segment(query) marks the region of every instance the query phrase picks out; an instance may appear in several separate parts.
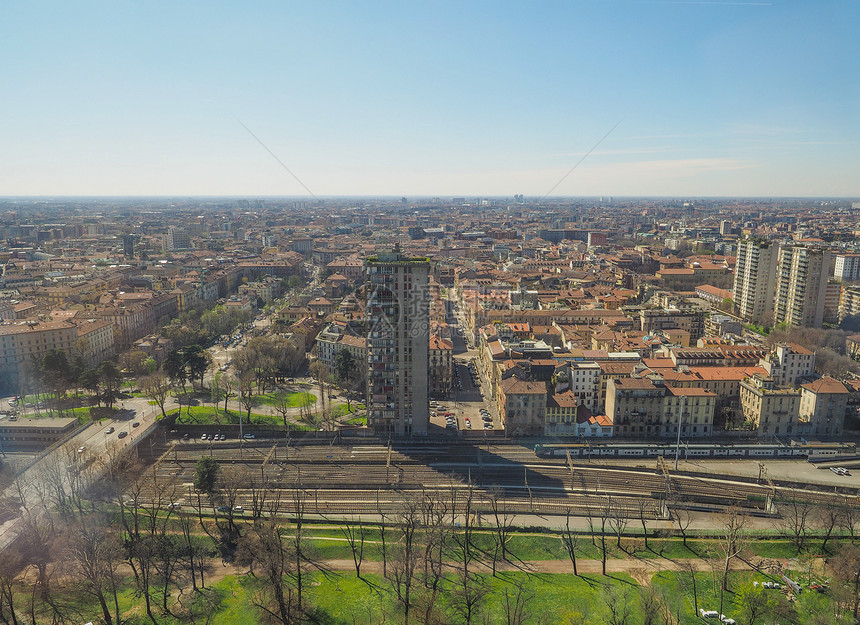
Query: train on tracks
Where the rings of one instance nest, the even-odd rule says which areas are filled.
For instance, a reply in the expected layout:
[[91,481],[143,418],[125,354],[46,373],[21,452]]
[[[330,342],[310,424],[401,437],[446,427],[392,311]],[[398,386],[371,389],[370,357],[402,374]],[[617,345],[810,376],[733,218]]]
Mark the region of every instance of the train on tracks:
[[[791,444],[729,444],[699,443],[681,444],[679,457],[683,459],[690,458],[805,458],[811,462],[831,460],[849,459],[857,456],[855,443],[819,443],[791,441]],[[676,452],[676,444],[644,443],[618,443],[607,442],[603,443],[535,444],[534,451],[538,457],[565,457],[569,454],[572,458],[611,457],[620,458],[651,457],[664,456],[674,459]]]

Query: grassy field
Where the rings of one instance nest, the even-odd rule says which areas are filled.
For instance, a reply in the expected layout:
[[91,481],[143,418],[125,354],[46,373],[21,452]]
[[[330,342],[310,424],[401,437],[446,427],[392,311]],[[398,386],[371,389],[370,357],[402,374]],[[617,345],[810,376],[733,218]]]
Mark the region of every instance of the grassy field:
[[[176,423],[195,424],[238,424],[240,420],[240,411],[229,410],[225,413],[223,409],[215,409],[211,407],[195,406],[190,407],[191,416],[187,415],[190,409],[186,406],[181,408],[181,414],[177,419]],[[252,412],[250,416],[250,424],[283,426],[283,420],[280,415],[269,415]],[[312,430],[313,428],[292,422],[293,429],[301,430],[305,429]],[[243,422],[248,424],[247,413],[241,410],[241,417]],[[167,410],[167,415],[171,416],[179,413],[180,409]]]
[[[686,548],[680,539],[649,539],[649,549],[645,549],[643,539],[626,538],[622,540],[622,548],[618,547],[614,536],[606,536],[607,558],[634,558],[642,560],[708,558],[720,557],[716,542],[705,539],[689,539]],[[508,550],[517,558],[524,561],[563,560],[568,557],[562,543],[561,536],[556,534],[531,534],[514,532],[509,539]],[[347,544],[343,542],[344,534],[341,529],[308,525],[307,536],[313,539],[314,547],[322,552],[325,558],[351,558],[351,552]],[[750,541],[747,551],[750,555],[762,558],[777,559],[795,558],[799,555],[795,546],[788,540],[760,540]],[[601,558],[600,537],[596,535],[594,545],[589,535],[581,535],[577,547],[577,558],[597,561]],[[365,538],[368,544],[364,557],[370,561],[381,560],[381,555],[378,547],[381,542],[381,534],[378,527],[366,525]],[[474,540],[477,548],[485,553],[492,553],[494,533],[487,530],[477,530],[474,534]],[[824,555],[817,547],[818,543],[811,541],[807,554]],[[396,540],[395,533],[388,531],[385,536],[390,540]]]
[[[566,619],[589,615],[588,623],[604,623],[607,617],[606,592],[617,592],[629,602],[637,619],[639,614],[635,581],[624,575],[610,577],[561,575],[527,575],[523,573],[509,573],[495,578],[488,575],[477,575],[477,583],[486,590],[477,612],[487,615],[478,622],[506,623],[506,595],[511,600],[521,590],[525,613],[545,615],[544,623],[564,623]],[[339,572],[334,574],[309,573],[306,577],[305,603],[313,616],[311,621],[328,625],[371,625],[402,622],[402,611],[390,581],[378,575],[363,575],[365,581],[359,580],[354,573]],[[248,576],[227,575],[206,585],[212,593],[214,614],[211,622],[221,625],[258,625],[266,622],[254,602],[260,595],[261,581]],[[131,577],[122,580],[119,595],[119,608],[126,625],[141,625],[151,622],[145,613],[144,602],[136,592]],[[80,622],[97,621],[101,611],[91,596],[70,590],[54,596],[55,605],[62,610],[79,615]],[[457,579],[449,574],[444,580],[432,608],[434,614],[444,619],[436,622],[461,623],[453,607]],[[191,622],[174,604],[173,614],[162,614],[157,593],[153,598],[153,611],[160,625],[175,625]],[[413,615],[427,606],[427,592],[417,578],[413,592]],[[53,619],[50,607],[37,601],[37,623],[50,623]],[[193,592],[188,588],[185,599],[195,599]],[[197,596],[196,607],[201,608],[202,598]],[[198,615],[199,622],[206,622]]]
[[335,405],[332,410],[332,414],[336,419],[356,412],[367,410],[365,404],[361,403],[352,403],[349,407],[345,404]]
[[[667,567],[680,563],[715,549],[715,543],[705,540],[689,540],[690,550],[677,539],[649,540],[654,552],[644,552],[639,540],[624,539],[625,552],[613,545],[610,556],[628,558],[628,573],[605,576],[590,574],[502,572],[496,577],[486,574],[478,575],[476,583],[485,595],[479,606],[478,623],[508,623],[508,607],[519,598],[529,618],[522,623],[576,625],[610,622],[610,606],[625,606],[630,612],[628,623],[643,623],[643,587],[653,587],[659,602],[671,611],[675,625],[693,625],[701,622],[694,609],[720,610],[720,559],[711,560],[714,569],[694,574],[660,569],[659,561],[652,567],[629,557],[636,549],[638,556],[663,552]],[[367,571],[362,582],[351,570],[325,573],[309,572],[305,578],[305,602],[312,615],[309,622],[331,625],[371,625],[403,622],[402,611],[391,580]],[[207,574],[207,587],[213,591],[210,599],[215,610],[211,623],[230,625],[258,625],[266,622],[255,603],[262,595],[261,577],[231,574],[223,575],[213,541],[200,535],[201,550],[211,559]],[[437,623],[461,623],[465,620],[457,614],[458,580],[456,573],[448,572],[433,600],[420,579],[424,568],[418,568],[413,589],[414,615],[431,604]],[[339,526],[310,524],[306,526],[305,556],[315,561],[334,559],[351,560],[351,552]],[[519,531],[513,535],[508,545],[516,560],[567,560],[558,535]],[[729,592],[722,593],[722,612],[742,623],[742,591],[751,588],[752,581],[780,580],[753,571],[732,571],[729,575]],[[781,593],[771,592],[772,610],[797,611],[801,623],[812,622],[811,614],[832,612],[831,598],[804,592],[795,608],[790,608]],[[56,604],[82,618],[78,621],[96,620],[100,610],[94,600],[71,583],[55,596]],[[143,602],[133,586],[133,578],[122,579],[119,601],[125,624],[140,625],[151,622],[144,613]],[[751,541],[749,553],[796,555],[788,541]],[[171,614],[162,614],[156,591],[152,607],[160,625],[176,625],[193,621],[174,603]],[[367,563],[380,561],[380,528],[368,525],[364,558]],[[587,535],[581,537],[577,556],[582,559],[600,558],[599,550]],[[482,529],[474,534],[478,551],[490,549],[493,533]],[[50,606],[39,604],[37,623],[52,623]],[[183,595],[202,607],[203,597],[186,590]],[[811,581],[805,573],[791,572],[795,580],[806,585]],[[394,548],[398,532],[387,533],[390,548]],[[20,597],[29,597],[29,587],[19,586]],[[177,519],[168,521],[171,532],[179,529]],[[193,622],[207,622],[199,613]],[[409,622],[424,622],[416,618]]]
[[296,408],[304,406],[313,406],[317,400],[317,396],[311,393],[304,391],[297,391],[293,392],[273,392],[257,396],[259,403],[272,406],[278,405],[282,399],[286,399],[288,407]]

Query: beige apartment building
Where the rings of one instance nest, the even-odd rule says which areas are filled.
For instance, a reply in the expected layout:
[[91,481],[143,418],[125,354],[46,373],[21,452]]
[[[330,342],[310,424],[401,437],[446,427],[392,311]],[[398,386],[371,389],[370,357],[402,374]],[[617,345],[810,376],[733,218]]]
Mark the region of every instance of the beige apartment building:
[[436,335],[431,335],[429,341],[429,390],[430,396],[440,398],[449,396],[453,386],[453,343]]
[[827,310],[827,304],[832,305],[832,288],[828,288],[833,271],[834,257],[832,252],[811,247],[799,246],[780,247],[775,285],[773,324],[785,323],[790,326],[821,327],[823,321],[836,318],[837,309]]
[[799,345],[793,344],[778,344],[768,356],[760,361],[759,366],[763,367],[767,375],[773,379],[775,385],[797,387],[804,379],[814,376],[815,353]]
[[78,338],[76,344],[76,353],[80,354],[90,367],[96,367],[105,360],[115,356],[113,327],[108,321],[92,319],[78,324]]
[[747,239],[739,242],[738,247],[733,290],[733,298],[737,312],[744,320],[757,322],[767,321],[773,308],[779,250],[779,246],[771,241],[756,239]]
[[652,377],[623,378],[609,381],[606,400],[606,414],[613,423],[615,437],[632,438],[673,438],[677,436],[679,424],[681,437],[686,438],[711,436],[713,427],[713,420],[718,398],[716,393],[705,388],[669,386],[656,376]]
[[542,382],[528,381],[512,376],[501,381],[498,387],[499,398],[498,403],[502,413],[503,424],[507,432],[516,435],[539,435],[544,433],[547,402],[546,384]]
[[32,362],[52,349],[63,350],[69,355],[74,353],[78,336],[78,327],[67,321],[32,321],[0,325],[0,387],[8,392],[16,391],[24,379]]
[[801,386],[801,396],[799,412],[799,417],[807,435],[821,437],[842,436],[850,392],[841,382],[829,377],[824,377]]
[[772,378],[761,374],[757,374],[741,382],[740,389],[740,397],[741,409],[745,420],[752,423],[759,435],[793,435],[798,433],[798,419],[801,391],[786,387],[778,387]]
[[608,379],[606,398],[606,414],[614,424],[614,437],[619,438],[654,438],[662,435],[663,402],[665,394],[665,386],[656,384],[649,378],[635,377]]

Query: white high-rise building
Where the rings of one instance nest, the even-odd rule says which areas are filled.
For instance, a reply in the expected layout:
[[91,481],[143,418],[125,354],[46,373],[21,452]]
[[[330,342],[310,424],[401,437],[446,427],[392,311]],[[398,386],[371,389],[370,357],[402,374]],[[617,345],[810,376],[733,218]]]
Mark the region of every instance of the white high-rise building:
[[368,425],[378,433],[396,435],[427,435],[429,422],[428,385],[429,357],[429,279],[430,263],[427,258],[413,258],[405,256],[397,250],[365,259],[367,298],[366,314],[368,321],[368,394],[367,399]]
[[829,250],[805,246],[787,246],[780,248],[776,284],[774,294],[773,324],[785,323],[790,326],[820,327],[826,316],[836,316],[836,310],[827,311],[827,303],[833,299],[828,286],[833,272],[833,253]]
[[758,239],[745,239],[738,243],[737,259],[734,278],[733,297],[737,312],[744,320],[759,322],[767,319],[773,308],[779,246],[774,242]]
[[860,254],[839,254],[835,256],[834,273],[834,277],[841,281],[853,281],[860,280]]

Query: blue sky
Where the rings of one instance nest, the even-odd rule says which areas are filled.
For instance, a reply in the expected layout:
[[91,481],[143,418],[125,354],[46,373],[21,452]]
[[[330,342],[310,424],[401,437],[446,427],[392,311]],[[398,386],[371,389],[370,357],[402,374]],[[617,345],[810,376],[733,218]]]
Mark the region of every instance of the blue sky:
[[0,2],[0,195],[303,195],[307,192],[243,126],[247,126],[315,195],[545,195],[613,126],[618,125],[552,195],[661,195],[860,196],[860,0],[755,1],[567,0],[560,2],[173,2],[112,0],[103,2]]

